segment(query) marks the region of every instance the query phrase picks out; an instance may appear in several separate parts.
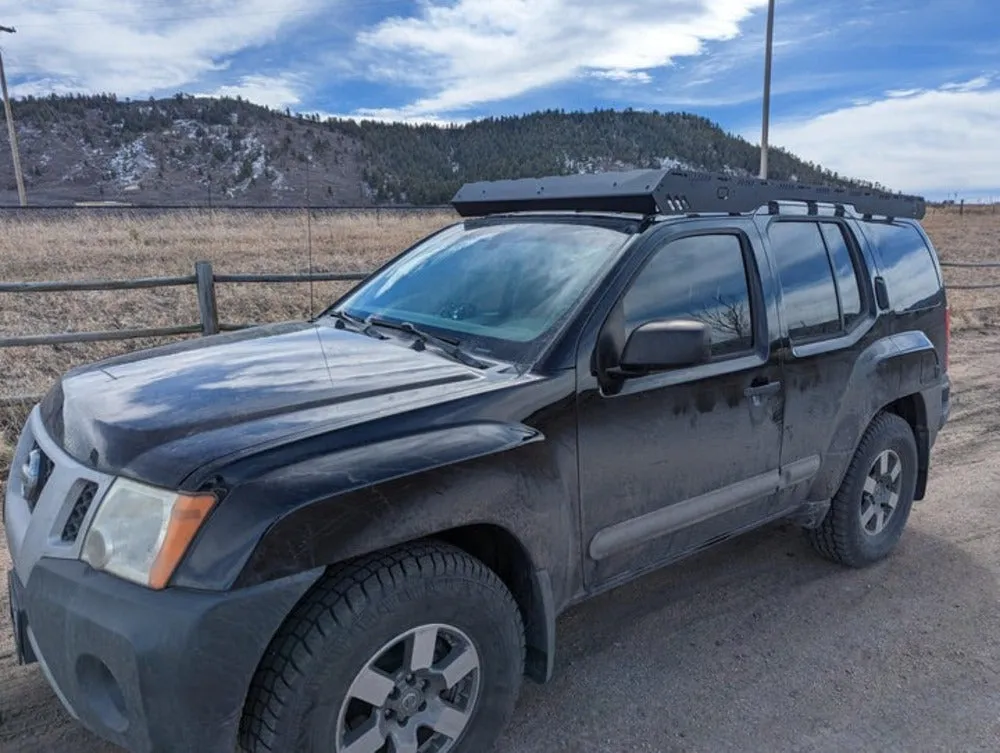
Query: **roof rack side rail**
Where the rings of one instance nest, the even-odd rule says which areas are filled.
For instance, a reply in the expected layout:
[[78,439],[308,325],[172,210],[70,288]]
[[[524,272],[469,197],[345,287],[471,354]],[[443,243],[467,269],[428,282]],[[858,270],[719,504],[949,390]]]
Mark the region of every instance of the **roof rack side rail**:
[[733,175],[666,169],[626,171],[475,182],[462,185],[450,203],[462,217],[521,211],[603,211],[641,214],[742,213],[754,212],[765,206],[771,208],[781,201],[804,201],[813,213],[816,204],[828,204],[840,209],[851,206],[858,214],[923,219],[926,209],[923,197],[889,193],[861,187],[822,186]]

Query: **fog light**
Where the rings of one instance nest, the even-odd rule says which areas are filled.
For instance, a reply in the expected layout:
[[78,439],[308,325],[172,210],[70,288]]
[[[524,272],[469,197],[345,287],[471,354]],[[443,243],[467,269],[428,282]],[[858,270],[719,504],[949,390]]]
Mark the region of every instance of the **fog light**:
[[93,567],[97,569],[103,569],[111,559],[114,551],[114,546],[112,541],[105,538],[103,532],[98,529],[92,529],[86,539],[83,554],[83,558]]

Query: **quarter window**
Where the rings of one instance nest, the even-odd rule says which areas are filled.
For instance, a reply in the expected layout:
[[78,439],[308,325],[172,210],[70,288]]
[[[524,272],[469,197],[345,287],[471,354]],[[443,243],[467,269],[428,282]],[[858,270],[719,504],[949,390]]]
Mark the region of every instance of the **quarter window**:
[[658,319],[694,319],[707,323],[712,328],[712,353],[719,358],[749,351],[753,345],[753,322],[747,273],[741,240],[735,233],[693,236],[671,241],[655,253],[636,278],[623,300],[626,334],[647,321]]
[[897,311],[906,311],[941,305],[943,298],[941,281],[929,248],[917,229],[907,224],[891,224],[879,222],[867,222],[864,229],[870,233],[879,251],[884,268],[884,275],[893,308]]

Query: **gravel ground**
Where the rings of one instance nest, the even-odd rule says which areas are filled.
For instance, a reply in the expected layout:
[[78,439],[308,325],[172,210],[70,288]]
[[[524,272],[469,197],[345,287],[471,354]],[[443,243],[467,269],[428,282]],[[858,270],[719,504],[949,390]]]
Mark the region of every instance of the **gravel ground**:
[[[547,687],[527,684],[516,716],[498,749],[504,753],[707,752],[815,753],[865,749],[892,752],[1000,750],[1000,517],[996,513],[1000,476],[1000,334],[965,332],[955,338],[952,368],[955,390],[953,417],[935,449],[929,497],[916,508],[896,555],[865,571],[844,570],[812,556],[793,527],[774,525],[606,594],[568,612],[560,619],[557,676]],[[0,752],[118,753],[116,749],[93,738],[65,715],[36,667],[14,667],[4,590],[0,601]],[[0,546],[0,568],[6,567],[6,549]]]

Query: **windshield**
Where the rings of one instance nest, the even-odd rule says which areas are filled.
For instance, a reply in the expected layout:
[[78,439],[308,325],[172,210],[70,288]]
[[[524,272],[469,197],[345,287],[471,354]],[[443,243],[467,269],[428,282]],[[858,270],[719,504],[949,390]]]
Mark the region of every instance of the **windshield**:
[[445,230],[411,250],[342,300],[336,308],[361,319],[371,316],[435,330],[461,341],[465,349],[504,360],[521,361],[566,315],[630,236],[621,230],[596,225],[563,222],[522,221],[495,223],[464,223]]

